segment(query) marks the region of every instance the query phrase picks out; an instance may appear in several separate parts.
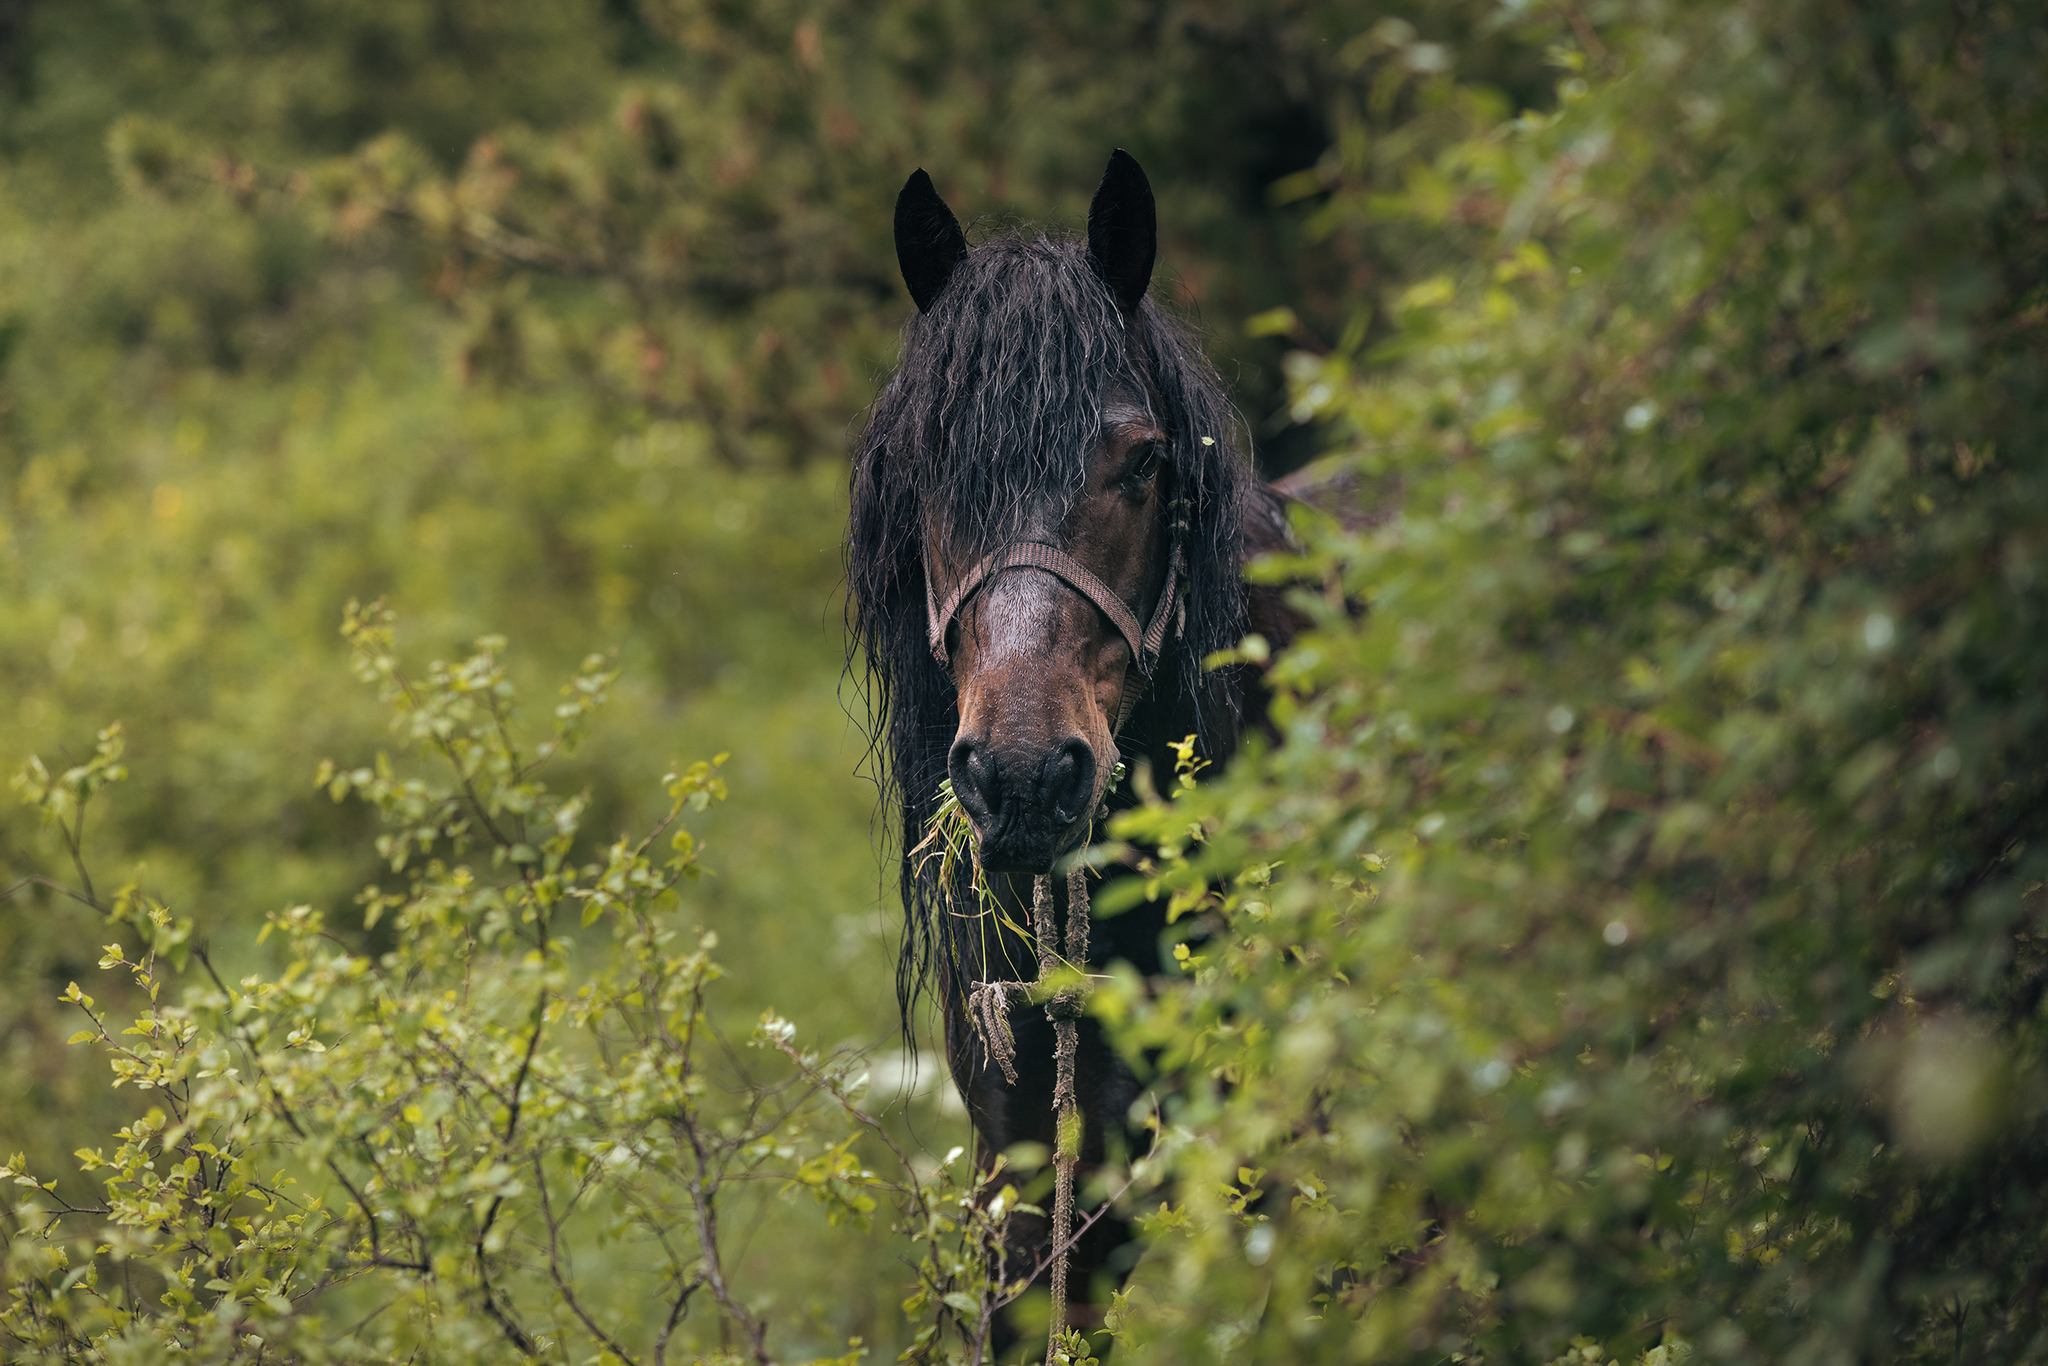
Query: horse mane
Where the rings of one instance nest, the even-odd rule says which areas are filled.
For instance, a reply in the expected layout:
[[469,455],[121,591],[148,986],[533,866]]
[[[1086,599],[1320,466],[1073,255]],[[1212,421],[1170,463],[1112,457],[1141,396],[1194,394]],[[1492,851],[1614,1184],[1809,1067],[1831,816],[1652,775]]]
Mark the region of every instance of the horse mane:
[[1203,673],[1202,659],[1237,642],[1244,629],[1242,524],[1252,476],[1241,421],[1189,327],[1147,298],[1131,316],[1122,312],[1080,240],[1008,233],[983,242],[962,256],[941,293],[905,326],[900,366],[871,407],[855,443],[847,556],[850,673],[864,672],[865,729],[883,811],[896,810],[900,883],[906,918],[896,981],[907,1043],[916,1000],[937,979],[949,992],[962,990],[942,920],[965,892],[920,876],[911,859],[937,806],[958,719],[953,682],[928,647],[923,548],[929,516],[955,558],[976,557],[1014,538],[1036,516],[1059,523],[1080,488],[1108,393],[1116,386],[1149,395],[1168,438],[1168,495],[1188,499],[1186,624],[1181,641],[1169,647],[1126,734],[1135,737],[1185,719],[1212,754],[1234,742],[1239,686],[1235,678]]

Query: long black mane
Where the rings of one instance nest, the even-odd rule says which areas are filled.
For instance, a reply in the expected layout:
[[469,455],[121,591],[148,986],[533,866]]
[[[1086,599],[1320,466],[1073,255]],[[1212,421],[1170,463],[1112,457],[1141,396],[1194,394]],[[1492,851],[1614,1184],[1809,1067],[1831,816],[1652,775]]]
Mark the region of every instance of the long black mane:
[[897,811],[901,886],[906,918],[897,982],[907,1035],[916,998],[936,979],[949,994],[962,990],[945,912],[963,892],[920,877],[911,858],[937,805],[958,720],[953,682],[928,650],[923,548],[928,525],[946,540],[950,560],[961,563],[1007,542],[1035,517],[1057,526],[1083,482],[1085,462],[1113,390],[1147,396],[1168,439],[1166,496],[1187,499],[1192,509],[1184,545],[1188,575],[1185,634],[1163,655],[1149,691],[1118,743],[1127,756],[1162,727],[1177,726],[1169,740],[1193,730],[1211,750],[1227,750],[1234,739],[1238,698],[1234,679],[1202,671],[1203,658],[1236,643],[1243,631],[1242,527],[1251,474],[1238,416],[1187,328],[1148,298],[1126,315],[1093,265],[1084,242],[1008,234],[982,243],[962,257],[942,292],[905,328],[901,366],[874,403],[858,441],[852,477],[848,561],[851,668],[865,668],[868,734],[886,811]]

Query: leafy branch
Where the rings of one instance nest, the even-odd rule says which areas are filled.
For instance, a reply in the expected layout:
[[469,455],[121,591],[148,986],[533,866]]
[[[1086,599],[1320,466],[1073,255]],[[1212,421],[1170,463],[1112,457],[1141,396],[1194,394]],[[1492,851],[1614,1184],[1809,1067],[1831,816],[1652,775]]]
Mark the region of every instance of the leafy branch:
[[[76,983],[64,995],[88,1022],[72,1039],[104,1050],[116,1085],[145,1094],[148,1111],[77,1161],[106,1191],[100,1204],[69,1202],[17,1157],[0,1174],[28,1192],[10,1211],[21,1238],[5,1263],[0,1335],[10,1354],[98,1361],[138,1333],[167,1353],[254,1362],[316,1354],[336,1362],[499,1357],[665,1363],[679,1350],[769,1363],[771,1322],[732,1266],[719,1215],[733,1183],[768,1181],[811,1194],[832,1220],[868,1220],[886,1188],[924,1249],[919,1285],[938,1292],[906,1309],[930,1317],[922,1359],[939,1360],[942,1338],[984,1337],[995,1294],[964,1299],[1014,1198],[946,1175],[959,1153],[931,1173],[855,1100],[847,1069],[789,1048],[796,1027],[776,1020],[773,1069],[747,1065],[723,1044],[715,1013],[715,935],[679,941],[676,919],[704,851],[687,824],[726,796],[722,756],[674,768],[662,779],[666,807],[644,832],[593,851],[580,835],[586,796],[552,792],[538,770],[579,741],[615,674],[595,656],[564,685],[547,738],[527,745],[501,639],[487,637],[467,659],[413,676],[398,663],[389,611],[352,605],[344,625],[358,675],[380,689],[402,750],[350,768],[323,763],[315,781],[335,800],[365,800],[384,818],[376,849],[399,885],[368,887],[357,899],[366,931],[388,920],[399,948],[372,954],[311,905],[271,912],[261,934],[283,965],[234,978],[162,901],[130,885],[103,906],[83,874],[87,803],[122,776],[119,728],[107,730],[92,761],[54,777],[32,760],[16,787],[46,814],[85,885],[71,894],[144,938],[140,950],[109,943],[99,966],[130,975],[145,1004],[125,1030]],[[175,1005],[164,989],[191,960],[201,969]],[[854,1151],[863,1144],[887,1155],[886,1181]],[[942,1265],[936,1240],[961,1235]]]

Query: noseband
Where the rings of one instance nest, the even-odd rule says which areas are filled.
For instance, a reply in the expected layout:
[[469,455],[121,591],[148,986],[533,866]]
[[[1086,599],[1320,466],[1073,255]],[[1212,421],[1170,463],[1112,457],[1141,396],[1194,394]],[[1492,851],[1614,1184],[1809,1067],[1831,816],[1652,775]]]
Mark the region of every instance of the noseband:
[[1168,577],[1148,624],[1141,630],[1135,613],[1107,584],[1061,549],[1039,541],[1019,540],[997,548],[977,562],[952,590],[942,607],[936,601],[928,549],[924,565],[928,620],[928,636],[933,658],[943,667],[951,667],[945,637],[956,616],[974,592],[1004,570],[1021,567],[1041,569],[1062,580],[1092,602],[1117,628],[1131,653],[1112,734],[1120,733],[1144,689],[1133,685],[1132,673],[1149,683],[1164,644],[1170,622],[1177,640],[1185,625],[1184,562],[1183,546],[1191,506],[1185,498],[1176,498],[1169,506],[1171,518]]

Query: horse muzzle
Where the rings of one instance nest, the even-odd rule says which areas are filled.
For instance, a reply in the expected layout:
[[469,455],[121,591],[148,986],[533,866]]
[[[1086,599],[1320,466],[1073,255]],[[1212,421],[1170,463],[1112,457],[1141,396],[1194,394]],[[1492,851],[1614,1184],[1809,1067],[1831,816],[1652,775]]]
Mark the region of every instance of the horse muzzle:
[[948,760],[953,789],[977,830],[981,865],[990,872],[1042,874],[1051,871],[1054,860],[1083,839],[1097,796],[1098,765],[1092,745],[1076,735],[1047,750],[1021,755],[993,745],[986,736],[961,735],[953,745]]

